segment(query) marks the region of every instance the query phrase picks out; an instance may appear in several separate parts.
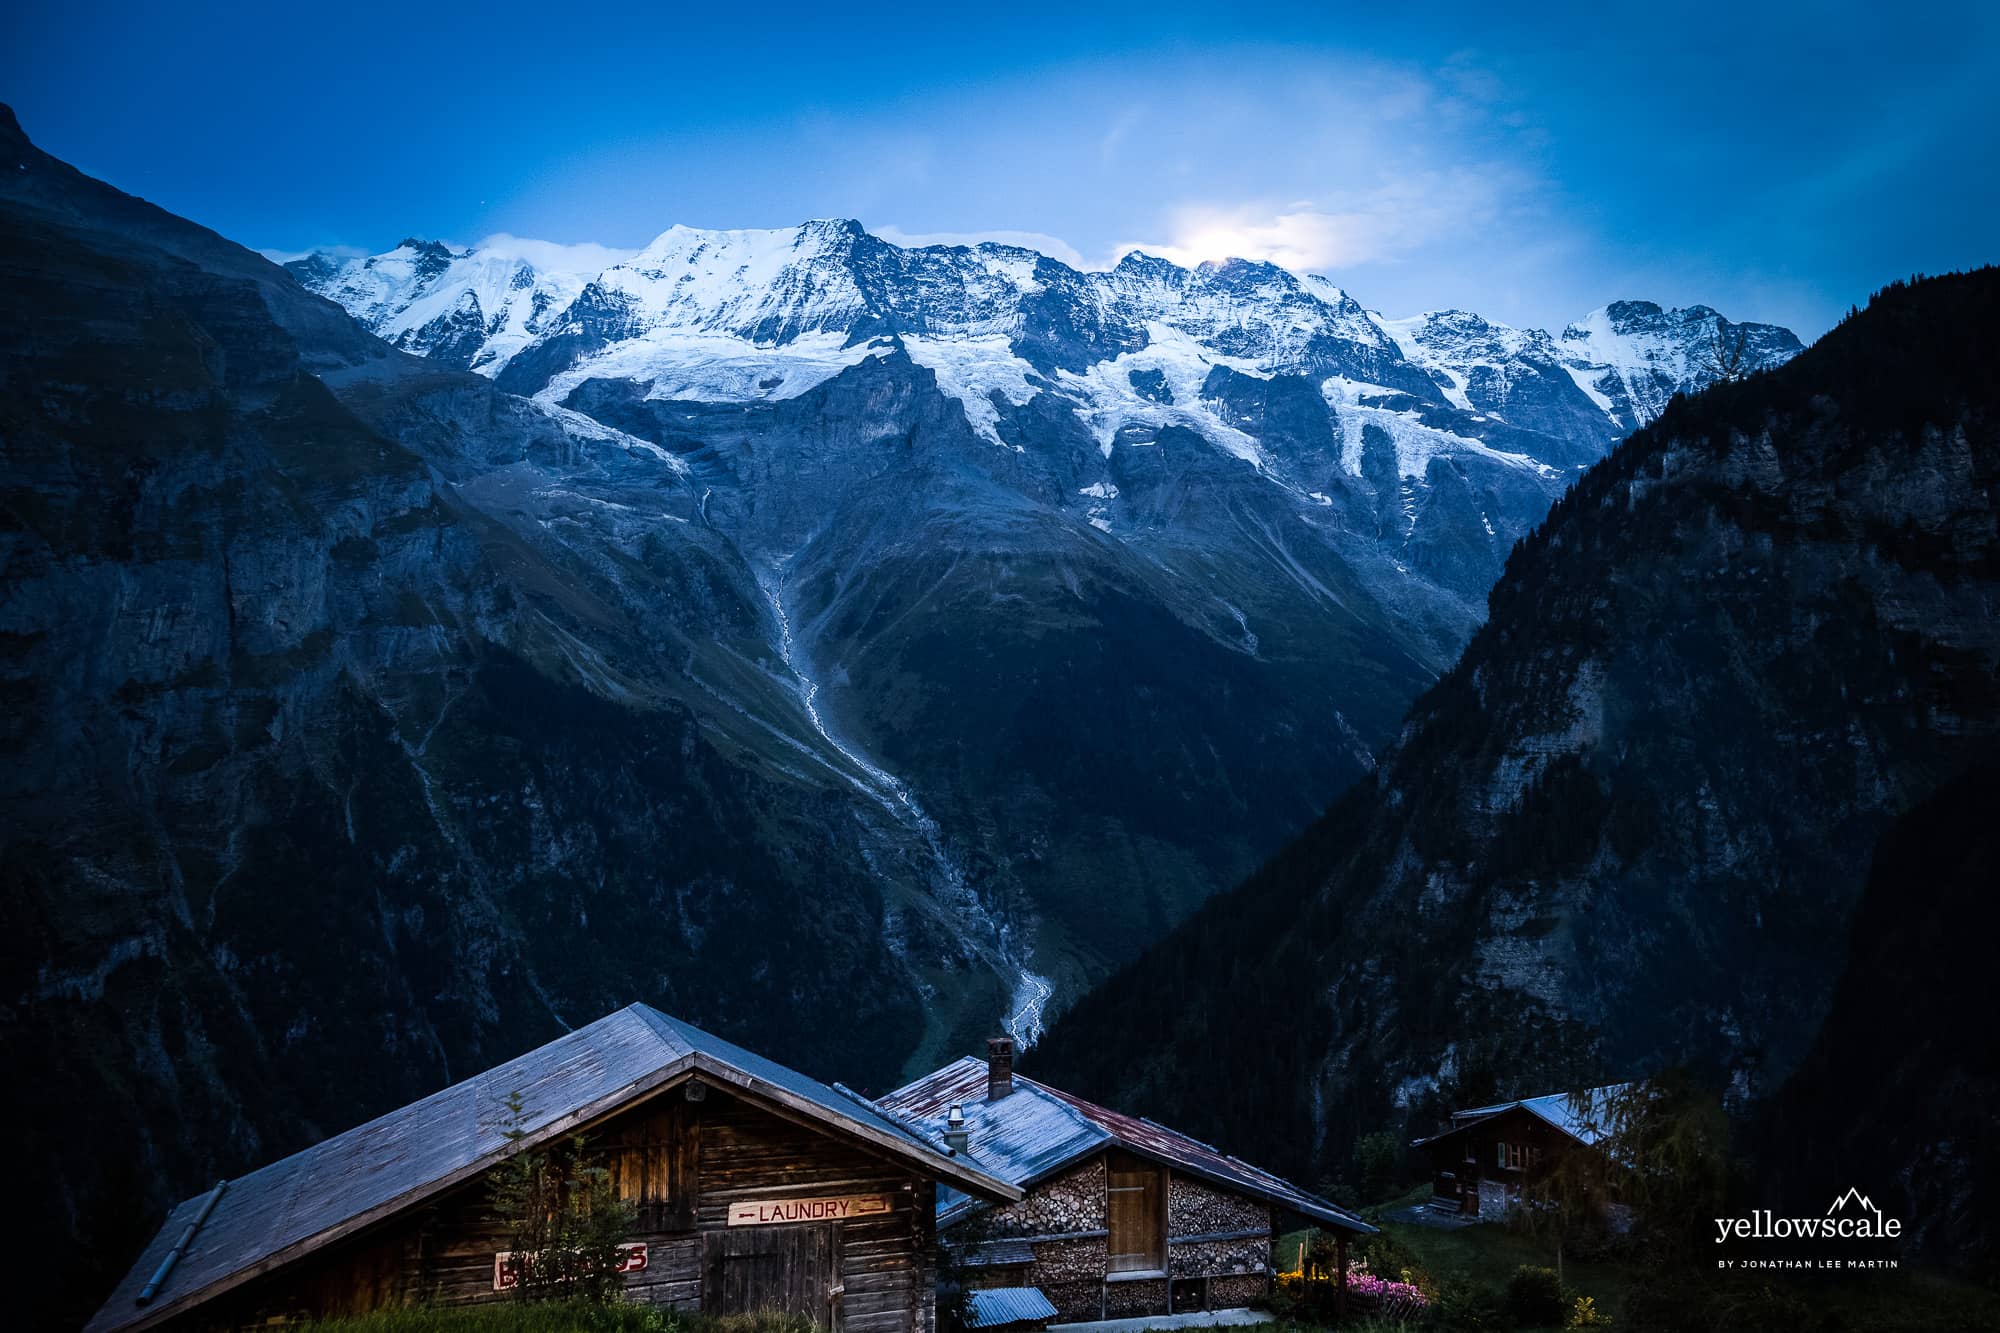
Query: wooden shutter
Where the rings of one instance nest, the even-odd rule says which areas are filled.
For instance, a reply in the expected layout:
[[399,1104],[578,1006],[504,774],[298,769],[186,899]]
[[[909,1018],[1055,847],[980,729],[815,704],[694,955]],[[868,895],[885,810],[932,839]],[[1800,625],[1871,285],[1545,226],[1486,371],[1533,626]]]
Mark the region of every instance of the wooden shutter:
[[691,1230],[694,1226],[698,1175],[698,1121],[695,1109],[675,1100],[647,1109],[616,1126],[604,1139],[602,1163],[609,1171],[620,1197],[636,1205],[638,1232],[651,1233]]
[[1165,1213],[1164,1209],[1165,1171],[1156,1164],[1130,1154],[1107,1153],[1108,1272],[1156,1271],[1164,1268]]

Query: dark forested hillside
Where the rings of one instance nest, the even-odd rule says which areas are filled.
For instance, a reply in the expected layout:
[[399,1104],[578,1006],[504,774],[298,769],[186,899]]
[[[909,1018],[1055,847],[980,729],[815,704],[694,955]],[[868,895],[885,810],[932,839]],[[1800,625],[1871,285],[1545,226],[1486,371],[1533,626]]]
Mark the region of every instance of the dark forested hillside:
[[1992,1032],[1994,940],[2000,937],[2000,831],[1993,818],[2000,768],[1980,766],[1949,783],[1895,822],[1879,842],[1850,932],[1848,955],[1824,1025],[1803,1062],[1759,1117],[1754,1137],[1767,1199],[1794,1203],[1835,1197],[1842,1188],[1862,1188],[1890,1215],[1902,1218],[1911,1244],[1927,1254],[1972,1270],[1990,1282],[2000,1278],[2000,1232],[1994,1223],[2000,1198],[2000,1043]]
[[2000,270],[1894,285],[1789,366],[1681,400],[1585,476],[1511,559],[1490,600],[1491,616],[1454,669],[1419,701],[1382,763],[1294,845],[1077,1006],[1033,1056],[1034,1071],[1292,1167],[1338,1169],[1356,1134],[1389,1124],[1423,1128],[1450,1105],[1685,1061],[1728,1088],[1737,1104],[1778,1085],[1816,1037],[1849,951],[1849,927],[1872,853],[1889,823],[1993,750],[2000,725],[2000,437]]

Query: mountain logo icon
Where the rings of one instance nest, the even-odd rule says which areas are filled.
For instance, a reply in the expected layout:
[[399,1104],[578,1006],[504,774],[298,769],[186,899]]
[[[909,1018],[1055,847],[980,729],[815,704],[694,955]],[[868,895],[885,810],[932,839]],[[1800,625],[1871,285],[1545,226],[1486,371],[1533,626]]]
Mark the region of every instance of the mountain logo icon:
[[1715,1219],[1717,1227],[1716,1243],[1721,1244],[1731,1240],[1894,1239],[1901,1235],[1902,1224],[1899,1218],[1885,1218],[1870,1196],[1851,1186],[1836,1197],[1823,1216],[1780,1217],[1771,1209],[1753,1209],[1747,1216]]

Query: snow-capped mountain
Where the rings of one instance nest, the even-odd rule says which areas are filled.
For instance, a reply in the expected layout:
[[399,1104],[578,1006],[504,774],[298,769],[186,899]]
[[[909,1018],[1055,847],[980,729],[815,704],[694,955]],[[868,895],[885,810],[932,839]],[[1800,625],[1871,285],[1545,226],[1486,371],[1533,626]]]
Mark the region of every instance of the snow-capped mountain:
[[1565,328],[1561,336],[1564,366],[1623,431],[1634,429],[1658,416],[1675,393],[1694,392],[1720,377],[1745,374],[1787,361],[1803,349],[1791,331],[1772,325],[1731,322],[1706,305],[1667,309],[1647,301],[1620,301],[1598,309]]
[[[727,746],[787,781],[832,786],[881,826],[882,936],[919,978],[954,957],[956,1012],[991,1021],[973,973],[996,978],[1019,1036],[1032,1037],[1053,986],[1057,1006],[1214,889],[1235,879],[1367,768],[1418,690],[1450,665],[1485,615],[1486,594],[1510,553],[1584,468],[1664,400],[1659,387],[1704,382],[1691,319],[1679,362],[1637,350],[1634,316],[1616,314],[1622,343],[1508,328],[1459,311],[1390,321],[1325,278],[1238,259],[1187,266],[1135,252],[1107,271],[1084,271],[1016,245],[898,247],[845,220],[768,231],[673,230],[592,270],[532,261],[519,244],[458,250],[415,241],[368,260],[306,259],[290,271],[399,345],[476,370],[554,419],[567,445],[456,476],[457,496],[593,581],[593,598],[632,608],[663,689]],[[1743,371],[1783,362],[1798,346],[1784,330],[1747,325]],[[579,656],[577,671],[614,696],[637,688],[603,660]]]
[[344,261],[323,252],[308,255],[287,265],[306,286],[337,301],[374,333],[398,347],[456,366],[493,374],[570,307],[591,277],[625,253],[593,245],[565,246],[498,236],[459,252],[435,241],[407,239],[387,253]]
[[1607,368],[1571,368],[1556,340],[1542,330],[1522,330],[1490,322],[1475,314],[1450,309],[1405,319],[1380,321],[1406,359],[1426,373],[1447,402],[1463,411],[1493,417],[1523,429],[1579,445],[1578,454],[1562,456],[1564,462],[1592,462],[1601,450],[1597,442],[1619,432],[1600,396],[1587,385]]
[[820,220],[789,229],[714,231],[675,226],[638,253],[587,272],[597,247],[540,247],[555,259],[536,265],[510,237],[462,251],[414,240],[364,260],[314,255],[290,265],[296,276],[399,346],[497,377],[504,388],[557,402],[590,378],[646,381],[655,399],[738,401],[795,397],[863,359],[901,350],[934,372],[985,437],[1003,444],[999,416],[1046,391],[1065,398],[1106,442],[1126,425],[1183,420],[1234,453],[1242,443],[1200,409],[1198,388],[1217,367],[1254,375],[1298,374],[1322,383],[1333,404],[1408,396],[1398,408],[1421,423],[1425,406],[1461,413],[1468,421],[1549,436],[1556,444],[1529,454],[1563,467],[1594,460],[1612,440],[1655,416],[1672,394],[1700,387],[1724,368],[1744,372],[1781,363],[1799,350],[1797,338],[1776,326],[1732,323],[1704,306],[1669,311],[1647,302],[1619,302],[1591,313],[1561,333],[1514,329],[1456,310],[1391,321],[1368,311],[1327,279],[1237,259],[1186,267],[1134,251],[1108,272],[1082,272],[1034,251],[1006,245],[896,247],[848,220]]

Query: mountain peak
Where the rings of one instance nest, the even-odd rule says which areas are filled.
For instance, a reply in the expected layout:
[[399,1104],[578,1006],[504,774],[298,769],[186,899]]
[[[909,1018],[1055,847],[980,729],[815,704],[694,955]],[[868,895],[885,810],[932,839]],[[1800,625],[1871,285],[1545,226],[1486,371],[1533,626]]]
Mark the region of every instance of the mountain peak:
[[394,251],[408,250],[424,257],[449,260],[459,255],[442,242],[411,236],[400,241]]
[[706,228],[677,223],[662,232],[633,257],[633,262],[657,263],[664,259],[681,260],[700,254],[728,254],[740,256],[766,256],[810,247],[826,248],[848,246],[871,235],[855,219],[810,219],[791,227],[732,229]]
[[857,239],[870,234],[859,221],[851,218],[820,218],[807,220],[799,226],[798,232],[830,236],[839,236]]
[[1155,273],[1165,271],[1184,271],[1174,262],[1139,249],[1134,249],[1126,252],[1115,265],[1113,272],[1127,271]]
[[1664,313],[1663,308],[1655,302],[1643,300],[1619,300],[1600,308],[1601,313],[1615,321],[1637,321],[1659,317]]

